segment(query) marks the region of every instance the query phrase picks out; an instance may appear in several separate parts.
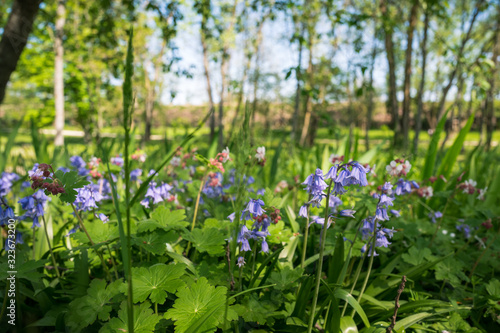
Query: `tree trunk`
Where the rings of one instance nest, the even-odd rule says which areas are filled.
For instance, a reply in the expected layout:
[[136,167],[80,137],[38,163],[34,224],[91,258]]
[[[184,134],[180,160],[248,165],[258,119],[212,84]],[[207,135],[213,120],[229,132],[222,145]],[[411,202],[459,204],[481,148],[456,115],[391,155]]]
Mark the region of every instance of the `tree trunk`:
[[426,10],[425,14],[424,23],[424,34],[422,42],[422,68],[420,84],[417,99],[417,110],[415,122],[415,134],[413,142],[413,153],[415,156],[418,152],[419,136],[421,129],[422,125],[423,101],[423,96],[425,88],[426,69],[427,55],[427,43],[429,23],[429,11]]
[[37,14],[41,0],[14,0],[7,22],[3,30],[2,38],[0,42],[0,103],[2,103],[4,98],[7,85],[12,73],[16,68],[18,61],[23,50],[27,43],[28,37],[32,30],[33,23]]
[[300,103],[301,87],[301,67],[303,48],[302,41],[301,41],[303,34],[303,28],[300,29],[299,43],[298,64],[296,70],[296,80],[297,78],[296,92],[294,106],[294,112],[292,122],[292,126],[291,139],[293,145],[296,141],[298,128],[299,112]]
[[404,94],[402,127],[403,131],[403,147],[406,151],[409,145],[410,112],[411,104],[410,88],[411,84],[412,64],[412,52],[413,36],[416,23],[417,19],[417,15],[419,3],[418,0],[414,0],[411,9],[410,13],[408,30],[407,35],[407,46],[405,60]]
[[306,100],[305,107],[306,105],[304,122],[301,135],[300,141],[300,145],[304,146],[307,137],[312,115],[312,99],[310,95],[313,87],[313,59],[314,29],[310,27],[308,29],[308,46],[309,56],[307,72],[307,93]]
[[455,67],[449,76],[448,83],[443,89],[442,96],[439,103],[436,120],[436,124],[440,119],[445,110],[445,106],[446,98],[450,89],[452,86],[455,77],[459,69],[461,64],[461,60],[465,47],[465,46],[470,38],[473,27],[480,10],[481,5],[484,0],[479,0],[476,5],[469,27],[466,36],[463,38],[456,58],[457,62]]
[[210,121],[210,142],[214,141],[215,133],[215,109],[214,105],[212,89],[210,75],[209,62],[208,49],[206,37],[204,30],[204,23],[202,23],[202,27],[200,30],[201,41],[202,47],[204,72],[206,80],[207,88],[207,92],[209,100],[209,105],[211,114]]
[[393,33],[393,28],[389,22],[387,4],[386,0],[381,0],[380,5],[380,9],[382,16],[385,35],[384,40],[388,64],[389,73],[388,88],[388,99],[387,104],[392,116],[391,122],[392,128],[394,131],[394,136],[395,144],[399,139],[400,133],[399,114],[397,97],[396,78],[395,71],[396,73],[396,68],[394,52],[394,47],[392,39]]
[[[367,99],[368,99],[367,104],[367,112],[365,132],[365,144],[367,152],[370,148],[369,137],[369,131],[371,127],[373,108],[374,110],[374,102],[373,75],[375,62],[377,51],[376,44],[374,44],[371,56],[371,62],[370,66],[369,77]],[[376,34],[377,28],[375,23],[374,32],[374,42],[376,39]]]
[[55,120],[54,124],[56,133],[54,140],[54,146],[64,146],[64,133],[63,135],[65,117],[64,104],[64,67],[63,69],[64,63],[63,57],[64,51],[63,43],[65,19],[65,0],[59,0],[57,6],[57,18],[55,24],[55,39],[54,43],[55,55],[54,66],[55,64],[54,73],[54,90],[55,112]]
[[486,141],[485,145],[486,150],[490,150],[493,133],[496,126],[496,119],[494,110],[494,106],[496,90],[496,85],[498,69],[498,57],[500,53],[500,4],[497,7],[497,18],[495,34],[492,56],[492,61],[494,64],[489,82],[490,83],[490,87],[487,93],[486,104],[487,102],[486,119]]

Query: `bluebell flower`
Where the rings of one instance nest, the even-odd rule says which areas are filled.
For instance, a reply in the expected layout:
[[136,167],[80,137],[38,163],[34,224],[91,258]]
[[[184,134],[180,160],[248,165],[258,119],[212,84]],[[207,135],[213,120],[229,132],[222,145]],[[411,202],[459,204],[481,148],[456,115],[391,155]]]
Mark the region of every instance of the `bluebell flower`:
[[427,215],[431,218],[432,223],[436,223],[436,221],[437,219],[442,217],[444,215],[439,211],[437,211],[433,213],[432,212]]
[[400,217],[401,216],[400,211],[396,210],[392,210],[394,209],[390,210],[390,213],[396,217]]
[[[369,257],[374,256],[378,256],[378,254],[372,249],[372,245],[370,243],[370,246],[368,254]],[[365,253],[367,250],[367,244],[365,244],[361,249],[361,253]]]
[[111,164],[118,165],[116,166],[123,167],[124,163],[124,159],[120,156],[115,156],[117,157],[112,157],[110,160]]
[[336,196],[332,194],[330,194],[329,203],[329,207],[335,209],[343,204],[342,200]]
[[68,168],[63,166],[61,167],[60,167],[56,170],[59,170],[63,172],[64,173],[66,173],[72,171]]
[[325,179],[332,179],[334,181],[336,180],[338,168],[337,165],[335,165],[331,167],[325,176]]
[[350,171],[344,167],[339,173],[337,177],[334,181],[337,185],[337,183],[342,185],[343,186],[347,186],[351,184],[349,180],[348,180],[350,176]]
[[270,252],[269,251],[269,247],[265,239],[263,239],[261,245],[261,252],[266,253]]
[[139,177],[141,177],[143,171],[141,170],[143,169],[135,169],[130,172],[130,180],[134,182],[137,181],[139,181]]
[[412,187],[416,189],[419,189],[420,188],[419,184],[415,181],[410,181]]
[[383,231],[379,231],[378,230],[377,235],[375,242],[375,247],[386,247],[386,248],[391,244],[387,239],[385,234]]
[[96,188],[92,185],[87,185],[82,188],[76,189],[77,193],[76,199],[74,202],[74,204],[79,211],[90,211],[94,209],[98,208],[97,203],[103,199],[103,197]]
[[248,239],[253,237],[251,233],[245,225],[244,224],[241,228],[240,232],[237,239],[237,242],[241,244],[241,251],[245,252],[246,251],[251,251],[250,245]]
[[339,213],[340,216],[345,217],[350,217],[354,218],[354,214],[357,212],[351,209],[347,209],[345,210],[341,210]]
[[389,206],[393,206],[393,200],[395,199],[388,196],[385,194],[381,194],[378,205],[381,206],[385,206],[387,209]]
[[109,221],[109,217],[102,213],[101,212],[98,216],[98,217],[103,223],[107,223]]
[[388,194],[391,194],[393,186],[390,182],[385,182],[381,189],[382,189],[383,192],[388,192]]
[[302,217],[307,218],[307,205],[305,204],[301,206],[299,212],[299,216]]
[[411,193],[411,183],[401,178],[397,181],[396,185],[396,189],[395,191],[396,195],[401,195]]
[[257,189],[256,195],[261,195],[262,197],[265,193],[265,189],[259,189],[258,191]]
[[31,183],[29,181],[25,181],[21,183],[20,190],[23,191],[26,189],[31,188]]
[[72,156],[70,159],[71,166],[79,172],[77,173],[81,176],[85,176],[89,174],[89,170],[87,169],[87,165],[81,156]]
[[69,230],[67,234],[63,235],[66,237],[68,237],[72,234],[77,233],[75,232],[79,229],[79,225],[75,225],[72,229]]
[[367,239],[373,234],[374,224],[372,220],[373,218],[371,217],[369,217],[363,220],[363,224],[360,230],[362,235],[362,239],[365,240]]
[[387,209],[383,207],[377,207],[375,216],[378,220],[383,221],[389,220],[388,214],[387,213]]
[[44,210],[46,203],[49,199],[49,197],[45,195],[43,190],[40,189],[32,195],[22,198],[17,202],[21,204],[21,208],[27,212],[24,215],[20,217],[21,221],[27,218],[33,218],[33,223],[32,228],[40,226],[38,218],[39,217],[44,215]]
[[353,162],[349,165],[353,166],[350,174],[347,178],[349,179],[350,184],[356,184],[362,186],[367,186],[368,184],[366,176],[368,170],[363,167],[362,165],[357,162]]
[[390,238],[392,238],[394,233],[398,231],[394,230],[394,227],[391,228],[393,229],[383,228],[382,231]]
[[456,229],[463,232],[465,237],[466,238],[470,238],[471,234],[471,227],[468,225],[464,223],[456,226]]
[[235,218],[235,212],[231,213],[227,218],[231,221],[229,222],[233,222]]
[[245,220],[251,219],[251,215],[256,216],[260,216],[264,214],[265,212],[262,208],[265,204],[263,200],[259,199],[250,199],[250,200],[246,207],[243,211],[244,212]]
[[18,231],[16,231],[15,242],[9,242],[10,238],[6,238],[4,246],[4,249],[7,250],[11,249],[10,245],[24,244],[24,239],[23,241],[22,234]]
[[329,186],[325,183],[322,170],[318,168],[314,174],[309,175],[306,179],[302,184],[306,186],[305,190],[310,194],[314,196],[322,195],[324,190]]
[[13,173],[4,172],[1,174],[0,181],[0,195],[1,197],[5,196],[9,193],[11,192],[14,182],[18,180],[20,178],[17,174]]

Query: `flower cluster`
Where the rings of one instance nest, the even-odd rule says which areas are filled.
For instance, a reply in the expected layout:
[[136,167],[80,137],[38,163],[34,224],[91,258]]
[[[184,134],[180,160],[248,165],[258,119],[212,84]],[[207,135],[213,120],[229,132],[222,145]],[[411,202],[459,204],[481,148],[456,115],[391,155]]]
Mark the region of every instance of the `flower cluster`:
[[[379,224],[375,227],[377,216],[371,216],[363,220],[363,224],[360,230],[363,240],[368,240],[374,236],[374,230],[375,232],[375,248],[379,247],[383,247],[387,248],[391,244],[388,239],[391,239],[396,231],[397,230],[385,228]],[[364,253],[369,249],[368,256],[379,256],[373,248],[373,244],[371,241],[369,244],[367,243],[362,247],[361,252]]]
[[97,203],[101,201],[103,198],[102,194],[92,185],[87,185],[82,188],[76,189],[77,193],[76,199],[74,202],[75,207],[80,211],[91,211],[98,208]]
[[424,186],[424,187],[419,188],[417,192],[419,196],[425,198],[429,198],[433,196],[433,188],[430,186]]
[[87,165],[81,156],[72,156],[70,159],[70,163],[73,168],[77,170],[79,175],[81,176],[85,176],[89,174],[89,170],[87,169]]
[[437,212],[432,212],[428,214],[429,218],[431,219],[432,223],[436,223],[436,220],[443,217],[443,214],[439,211],[435,211]]
[[224,173],[225,171],[223,164],[230,160],[229,153],[229,149],[227,146],[222,152],[217,154],[216,158],[214,158],[210,159],[209,164],[214,167],[220,170],[221,173]]
[[408,160],[400,159],[394,159],[396,160],[391,161],[389,165],[386,166],[386,171],[390,174],[388,175],[398,177],[402,175],[406,176],[409,171],[410,171],[411,167],[411,165]]
[[147,208],[150,208],[151,200],[155,205],[165,200],[170,201],[175,201],[177,197],[169,192],[174,188],[172,186],[166,183],[162,183],[161,185],[157,186],[156,182],[151,182],[146,193],[145,198],[139,203]]
[[54,176],[52,167],[47,164],[43,163],[38,165],[35,171],[31,173],[30,178],[32,182],[31,187],[33,190],[42,189],[54,195],[66,192],[63,186],[58,179]]
[[30,217],[33,221],[32,228],[36,227],[40,227],[39,218],[44,215],[44,211],[46,204],[49,199],[49,197],[45,194],[43,190],[38,190],[32,195],[30,195],[18,201],[22,209],[26,211],[25,214],[20,217],[20,221]]
[[6,196],[7,194],[11,192],[13,184],[16,181],[20,178],[17,174],[13,173],[4,172],[1,174],[0,181],[0,197]]
[[[261,240],[261,252],[268,253],[269,249],[266,238],[269,234],[268,228],[272,222],[276,223],[281,220],[280,211],[277,209],[273,209],[269,216],[264,209],[265,203],[260,199],[250,199],[246,207],[242,212],[241,219],[245,221],[252,219],[255,221],[252,226],[252,230],[249,230],[245,224],[242,225],[237,241],[241,246],[241,251],[251,251],[249,239]],[[234,213],[229,217],[232,222],[234,219]]]

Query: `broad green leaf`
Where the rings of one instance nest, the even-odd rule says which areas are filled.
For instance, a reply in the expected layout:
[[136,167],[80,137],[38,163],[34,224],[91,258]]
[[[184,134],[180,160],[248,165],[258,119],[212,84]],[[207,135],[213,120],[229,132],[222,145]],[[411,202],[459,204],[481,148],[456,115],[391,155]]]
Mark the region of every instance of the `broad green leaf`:
[[181,229],[187,227],[189,224],[189,222],[185,221],[185,210],[174,210],[170,211],[167,207],[163,206],[158,206],[151,215],[151,219],[138,223],[138,232],[151,231],[159,228],[167,231],[171,229]]
[[[218,324],[223,321],[226,301],[227,288],[223,287],[214,287],[208,284],[206,278],[202,277],[195,283],[188,287],[181,288],[177,293],[177,298],[172,308],[167,311],[165,315],[165,319],[170,319],[175,322],[176,332],[180,333],[189,332],[214,332]],[[209,313],[209,318],[204,316]]]
[[256,293],[252,293],[243,299],[240,304],[233,305],[233,308],[237,313],[240,316],[247,322],[255,322],[260,324],[264,324],[269,321],[273,322],[272,313],[277,309],[276,305],[272,302],[268,300],[259,300]]
[[[154,314],[149,301],[133,307],[134,319],[133,323],[134,333],[151,333],[155,332],[155,327],[161,319],[157,314]],[[120,309],[118,313],[118,318],[113,318],[100,329],[99,333],[106,333],[129,332],[128,325],[128,317],[126,300],[121,305]]]
[[293,287],[294,282],[298,280],[302,276],[304,269],[300,268],[300,267],[293,269],[286,265],[281,271],[277,272],[272,272],[269,281],[271,283],[276,284],[275,289],[280,290],[284,290]]
[[[116,224],[112,223],[103,223],[99,220],[96,220],[92,222],[85,222],[85,226],[87,231],[92,239],[93,242],[97,244],[100,243],[107,242],[119,237],[119,232]],[[71,237],[77,240],[82,244],[86,244],[90,242],[84,231],[79,231],[74,233]]]
[[345,316],[340,319],[340,328],[343,333],[354,333],[358,332],[358,329],[352,317],[348,316]]
[[500,298],[500,281],[496,279],[492,279],[486,286],[486,289],[489,294],[490,295],[495,297],[496,298]]
[[417,266],[426,262],[430,259],[432,258],[432,253],[430,249],[428,248],[418,248],[414,246],[409,249],[408,253],[406,253],[402,255],[402,259],[406,262],[415,266]]
[[139,235],[132,238],[132,242],[150,252],[157,255],[163,255],[167,249],[167,244],[174,243],[179,237],[177,233],[173,231],[168,232],[161,230],[156,230],[158,231],[148,233],[144,233]]
[[183,234],[183,238],[193,243],[196,249],[201,252],[206,252],[211,255],[223,255],[225,251],[224,252],[225,239],[225,235],[216,229],[210,228],[208,229],[195,229],[191,232],[187,231]]
[[157,264],[147,268],[133,268],[133,299],[135,303],[139,302],[143,302],[149,297],[153,303],[162,304],[166,301],[167,293],[175,293],[179,288],[185,286],[184,281],[179,278],[184,274],[186,266],[182,264],[169,265],[161,264]]
[[370,327],[370,323],[367,317],[365,312],[361,306],[351,294],[345,290],[344,289],[336,288],[334,292],[335,297],[339,299],[342,299],[350,304],[358,314],[363,321],[366,327]]
[[87,295],[72,301],[69,305],[69,309],[66,318],[66,324],[71,330],[71,332],[78,332],[96,321],[96,319],[103,321],[109,320],[112,309],[111,303],[111,299],[125,290],[125,285],[122,280],[118,280],[108,285],[107,285],[106,281],[95,279],[91,283],[87,291]]

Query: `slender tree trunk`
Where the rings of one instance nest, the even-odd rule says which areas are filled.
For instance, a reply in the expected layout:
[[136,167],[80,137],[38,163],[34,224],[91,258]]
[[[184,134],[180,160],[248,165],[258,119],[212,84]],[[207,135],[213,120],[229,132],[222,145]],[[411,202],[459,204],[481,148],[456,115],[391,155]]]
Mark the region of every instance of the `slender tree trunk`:
[[377,53],[377,48],[375,42],[376,38],[375,37],[377,28],[375,23],[374,32],[374,43],[371,56],[371,62],[370,66],[369,77],[368,88],[369,90],[367,94],[368,101],[367,102],[367,115],[366,119],[365,138],[365,143],[367,152],[370,148],[369,136],[369,132],[371,127],[372,119],[372,115],[374,107],[374,95],[373,80],[373,76],[375,61]]
[[390,24],[388,15],[387,0],[381,0],[380,5],[380,9],[383,19],[383,24],[385,35],[384,39],[389,71],[388,90],[388,99],[387,103],[392,117],[391,121],[394,132],[394,136],[395,144],[399,139],[400,133],[399,114],[397,97],[396,76],[396,68],[394,52],[394,47],[392,38],[393,34],[393,28]]
[[439,103],[436,120],[438,123],[440,119],[445,110],[445,105],[447,96],[451,87],[452,87],[454,79],[461,65],[461,60],[465,47],[465,46],[470,38],[473,27],[480,10],[481,5],[484,0],[479,0],[477,3],[473,13],[469,27],[466,36],[462,40],[459,50],[456,57],[457,61],[456,65],[452,71],[449,76],[447,85],[443,89],[442,96]]
[[295,99],[294,106],[294,112],[292,122],[292,126],[291,139],[292,143],[295,143],[297,136],[299,116],[300,101],[301,89],[301,70],[302,72],[301,65],[302,60],[303,46],[301,41],[303,34],[303,29],[300,29],[299,43],[298,62],[296,70],[296,79],[297,79]]
[[202,23],[202,28],[200,31],[202,48],[204,72],[206,80],[207,90],[209,101],[210,112],[212,112],[210,119],[210,142],[214,141],[215,133],[215,110],[212,89],[210,74],[209,62],[208,49],[206,37]]
[[54,142],[55,146],[64,146],[64,133],[63,135],[65,117],[64,104],[64,68],[63,70],[64,62],[63,58],[64,50],[63,43],[65,19],[65,0],[59,0],[57,6],[57,18],[55,24],[55,39],[54,43],[55,55],[54,66],[55,64],[54,73],[54,89],[55,111],[55,123],[54,123],[56,132]]
[[3,30],[2,38],[0,42],[0,105],[5,97],[5,91],[9,80],[12,73],[16,68],[18,61],[23,50],[27,43],[28,37],[32,30],[33,23],[38,12],[40,0],[15,0],[12,5],[10,13],[6,24]]
[[410,112],[411,106],[410,85],[411,87],[412,61],[412,55],[413,37],[417,19],[417,14],[418,10],[419,2],[418,0],[413,0],[413,3],[410,12],[409,22],[407,36],[407,43],[405,63],[404,93],[402,126],[403,132],[403,147],[406,151],[409,145]]
[[497,7],[497,18],[494,42],[492,56],[492,61],[494,64],[489,82],[490,84],[490,88],[487,93],[486,104],[487,102],[486,119],[486,146],[486,150],[489,150],[491,147],[491,143],[494,130],[496,126],[496,121],[494,104],[495,100],[497,78],[498,68],[498,57],[500,54],[500,3]]
[[425,88],[426,71],[427,53],[427,43],[429,23],[429,13],[426,9],[424,21],[424,32],[421,49],[422,49],[422,69],[419,89],[417,99],[417,110],[415,122],[415,134],[413,142],[413,154],[415,155],[418,153],[419,137],[422,125],[423,101],[423,96]]
[[300,141],[300,145],[304,146],[307,137],[312,115],[312,99],[310,95],[313,85],[313,59],[314,29],[309,26],[308,38],[308,42],[309,58],[307,72],[307,89],[308,93],[306,99],[305,106],[306,106],[304,122],[301,135]]

